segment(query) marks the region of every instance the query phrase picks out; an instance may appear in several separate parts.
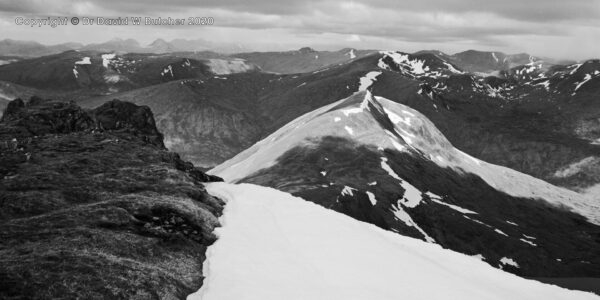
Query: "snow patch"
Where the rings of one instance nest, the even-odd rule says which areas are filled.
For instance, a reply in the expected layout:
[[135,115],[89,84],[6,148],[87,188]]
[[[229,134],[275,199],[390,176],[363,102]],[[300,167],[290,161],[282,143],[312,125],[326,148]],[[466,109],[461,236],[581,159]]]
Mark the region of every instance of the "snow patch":
[[110,61],[116,57],[116,54],[112,53],[114,54],[105,54],[101,55],[102,59],[102,63],[105,68],[108,68],[109,66]]
[[411,60],[408,54],[403,54],[396,52],[386,51],[379,52],[385,56],[379,60],[378,65],[381,69],[392,70],[383,60],[386,56],[391,58],[394,62],[397,65],[403,69],[407,69],[407,72],[412,75],[421,75],[429,71],[429,67],[425,66],[425,61],[417,59]]
[[466,214],[478,214],[478,213],[455,205],[443,202],[441,197],[433,193],[429,192],[425,193],[429,196],[432,201],[438,204],[446,206],[461,213]]
[[435,240],[432,238],[421,228],[414,221],[407,212],[402,209],[402,205],[401,205],[397,203],[392,205],[392,211],[394,215],[397,219],[401,221],[407,226],[415,228],[416,230],[420,232],[428,243],[435,243]]
[[414,114],[409,113],[403,110],[402,113],[408,115],[408,117],[403,117],[397,114],[392,111],[387,109],[384,106],[384,111],[388,116],[390,120],[395,126],[399,123],[403,123],[410,127],[411,123],[411,118],[409,117],[414,117]]
[[365,109],[368,109],[368,105],[370,97],[370,93],[367,89],[365,95],[365,96],[362,102],[361,102],[360,106],[347,109],[343,109],[341,110],[343,114],[347,117],[352,114],[356,114],[364,112]]
[[514,267],[519,268],[519,267],[518,263],[514,260],[510,258],[506,257],[504,257],[500,259],[500,263],[503,265],[509,265]]
[[373,83],[376,79],[382,72],[378,71],[373,71],[368,73],[364,76],[360,78],[360,85],[358,91],[366,91]]
[[371,192],[367,191],[366,193],[372,205],[375,206],[377,203],[377,201],[374,194]]
[[165,75],[170,73],[171,77],[174,77],[172,69],[172,66],[170,65],[168,65],[168,67],[162,70],[164,71],[161,72],[161,76],[165,76]]
[[344,186],[344,187],[341,193],[342,196],[354,196],[353,191],[355,191],[357,190],[353,188],[348,186]]
[[245,60],[237,58],[232,60],[218,59],[209,59],[207,64],[210,68],[213,73],[217,75],[224,75],[238,73],[242,73],[250,71],[256,68],[252,65],[247,64]]
[[389,165],[387,162],[387,158],[383,157],[381,159],[381,167],[391,176],[400,182],[400,184],[405,191],[403,198],[398,201],[401,204],[406,207],[413,208],[419,205],[422,200],[422,195],[421,191],[416,188],[406,181],[400,178]]
[[91,64],[91,62],[90,57],[83,57],[82,60],[78,61],[75,62],[76,65],[87,65]]
[[508,236],[508,235],[502,231],[496,228],[494,231],[499,234],[505,236],[509,237]]
[[471,218],[465,215],[463,215],[463,217],[471,221],[481,225],[485,226],[489,228],[491,228],[493,227],[479,220]]
[[387,164],[388,159],[384,157],[382,157],[381,160],[381,167],[392,177],[400,181],[402,180],[389,165],[390,164]]
[[592,79],[592,75],[590,74],[586,74],[583,80],[584,81],[582,81],[578,83],[576,83],[576,86],[574,90],[576,91],[582,86],[590,80]]
[[453,73],[460,74],[464,74],[464,72],[458,70],[452,65],[446,62],[443,62],[447,67],[449,71],[451,71]]
[[486,260],[484,256],[481,254],[477,254],[472,256],[470,256],[477,259],[481,261],[485,261]]
[[568,74],[572,75],[576,73],[578,69],[583,65],[581,64],[577,64],[570,66],[574,69]]
[[354,132],[352,128],[348,126],[344,126],[344,128],[350,135],[354,135]]
[[535,247],[538,245],[530,241],[526,240],[522,238],[520,238],[520,242],[521,241]]
[[354,49],[352,49],[346,54],[350,56],[350,59],[352,59],[356,58],[356,56],[354,52]]
[[550,82],[547,80],[536,84],[533,85],[536,86],[541,85],[547,90],[545,91],[549,91]]

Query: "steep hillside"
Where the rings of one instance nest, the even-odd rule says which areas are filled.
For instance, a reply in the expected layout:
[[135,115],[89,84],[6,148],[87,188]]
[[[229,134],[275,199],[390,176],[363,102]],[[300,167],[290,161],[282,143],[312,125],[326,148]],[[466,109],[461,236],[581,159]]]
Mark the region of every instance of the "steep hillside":
[[[455,148],[425,116],[413,109],[386,99],[372,96],[367,90],[301,116],[230,160],[209,171],[229,181],[253,183],[282,190],[361,220],[398,233],[422,239],[465,254],[476,255],[491,265],[525,276],[550,277],[554,276],[599,277],[600,256],[593,250],[600,247],[597,237],[600,233],[600,205],[596,200],[549,184],[533,177],[471,157]],[[516,263],[505,264],[507,257]]]
[[201,182],[221,180],[205,174],[164,147],[161,133],[157,131],[150,109],[125,102],[112,101],[90,111],[83,110],[73,103],[49,101],[33,98],[26,104],[20,99],[10,102],[0,122],[0,299],[103,298],[183,299],[202,285],[202,264],[206,247],[215,241],[213,228],[219,225],[217,217],[221,214],[223,203],[207,193]]

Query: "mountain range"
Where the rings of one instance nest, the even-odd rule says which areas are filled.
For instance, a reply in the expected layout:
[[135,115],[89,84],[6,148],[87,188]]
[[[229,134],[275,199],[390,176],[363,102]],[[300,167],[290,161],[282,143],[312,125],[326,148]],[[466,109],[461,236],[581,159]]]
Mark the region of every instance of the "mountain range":
[[[316,209],[292,206],[321,216],[322,207],[346,216],[388,234],[469,256],[481,266],[574,288],[594,290],[600,276],[600,133],[600,60],[561,61],[524,54],[508,54],[470,50],[450,55],[436,50],[413,52],[343,49],[336,51],[317,51],[308,47],[293,51],[228,53],[208,47],[201,49],[202,41],[175,40],[168,42],[160,39],[143,48],[134,40],[116,40],[43,56],[20,58],[0,66],[0,104],[7,107],[3,118],[6,128],[5,147],[9,147],[11,134],[20,133],[17,141],[42,135],[44,141],[24,147],[1,183],[12,192],[11,182],[23,174],[37,179],[26,153],[46,164],[45,148],[60,153],[64,147],[75,153],[101,151],[103,146],[68,148],[79,139],[95,139],[96,129],[101,135],[126,134],[122,139],[140,139],[156,148],[146,154],[146,143],[135,156],[143,161],[103,170],[85,173],[85,154],[71,158],[81,163],[81,176],[94,180],[100,173],[133,176],[122,189],[147,196],[147,189],[134,187],[159,180],[135,176],[128,169],[149,164],[144,170],[160,177],[168,194],[172,192],[170,185],[189,186],[201,183],[181,177],[200,176],[202,182],[223,179],[229,183],[208,185],[218,199],[198,204],[212,214],[211,221],[219,215],[226,201],[241,202],[246,191],[254,201],[276,189],[281,200],[314,202]],[[166,154],[167,149],[180,153],[183,159],[173,161],[174,169],[156,170],[155,151]],[[26,208],[16,208],[5,217],[12,222],[30,222],[18,213]],[[213,254],[208,247],[208,267],[231,248]],[[564,279],[589,280],[590,285],[576,287]],[[225,221],[223,231],[233,237],[238,233]],[[71,173],[52,164],[52,174]],[[232,217],[250,218],[232,208]],[[61,123],[74,115],[81,115],[83,119]],[[220,276],[206,279],[219,287]],[[209,227],[199,224],[205,232],[213,232],[214,222]],[[199,287],[186,284],[177,293]],[[118,119],[130,113],[140,119]],[[290,208],[282,207],[272,212],[277,215]],[[166,177],[183,172],[176,180]],[[43,101],[32,95],[55,99]]]
[[69,50],[91,50],[95,51],[116,52],[157,53],[155,54],[175,52],[212,51],[220,53],[236,53],[245,52],[250,50],[241,45],[230,43],[217,43],[201,39],[188,40],[184,39],[175,39],[169,42],[162,39],[158,39],[149,44],[144,46],[134,39],[127,39],[115,38],[106,42],[86,44],[72,42],[53,45],[45,45],[38,42],[8,39],[0,40],[0,56],[36,57],[60,53]]

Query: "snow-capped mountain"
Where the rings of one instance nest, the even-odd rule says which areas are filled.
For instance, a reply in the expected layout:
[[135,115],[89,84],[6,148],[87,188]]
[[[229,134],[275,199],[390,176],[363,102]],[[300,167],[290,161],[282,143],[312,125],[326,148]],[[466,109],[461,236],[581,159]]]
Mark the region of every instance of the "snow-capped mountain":
[[[384,71],[372,88],[379,94],[393,100],[408,104],[430,118],[452,143],[474,156],[512,168],[574,190],[595,193],[593,187],[600,182],[596,171],[588,172],[575,171],[564,177],[554,175],[563,170],[569,169],[585,159],[593,160],[600,155],[600,150],[594,144],[600,138],[597,117],[600,110],[600,103],[595,100],[600,91],[600,66],[597,60],[589,60],[580,64],[546,67],[543,62],[536,61],[501,72],[500,77],[492,76],[484,77],[463,71],[449,59],[438,55],[426,54],[413,55],[395,52],[382,52],[378,64]],[[392,75],[385,71],[391,71],[420,83],[418,90],[414,91],[398,83],[400,79],[387,79]],[[416,93],[427,97],[431,101],[418,101],[409,94]]]
[[[550,91],[536,81],[532,82],[496,77],[482,77],[466,72],[450,60],[431,54],[411,54],[387,51],[355,58],[345,62],[327,66],[315,71],[299,74],[273,74],[262,72],[223,74],[206,78],[182,79],[138,89],[84,100],[84,105],[92,107],[114,98],[126,100],[151,107],[159,120],[159,127],[174,150],[181,152],[189,159],[204,166],[212,167],[232,157],[301,115],[349,96],[359,88],[361,77],[371,72],[381,72],[371,88],[375,94],[415,109],[430,119],[454,146],[475,157],[510,168],[576,191],[588,191],[600,182],[600,172],[586,172],[570,167],[585,159],[592,160],[600,155],[600,150],[594,143],[600,139],[600,124],[595,116],[600,112],[600,102],[594,101],[599,85],[595,80],[586,81],[572,97],[576,84],[595,71],[581,68],[571,75],[572,69],[564,75],[564,91],[557,93],[552,83]],[[212,55],[206,63],[215,69],[233,70],[251,63],[233,60],[210,62],[225,58]],[[175,55],[185,61],[185,53]],[[164,78],[171,79],[170,73]]]
[[[600,64],[597,59],[566,65],[559,65],[530,57],[528,61],[521,64],[514,64],[515,60],[506,60],[506,67],[496,68],[494,72],[484,73],[471,70],[468,65],[464,65],[462,61],[454,56],[449,56],[442,53],[426,52],[420,52],[413,54],[389,51],[382,51],[383,56],[379,63],[382,68],[399,72],[406,76],[418,79],[429,85],[440,94],[451,93],[457,93],[472,99],[477,95],[508,101],[526,101],[534,98],[544,98],[544,100],[559,100],[567,96],[573,96],[585,85],[587,91],[598,91],[598,84],[595,80],[600,77]],[[478,66],[482,66],[477,59],[473,63]],[[495,55],[493,51],[487,54]],[[509,57],[502,54],[504,58]],[[507,61],[511,61],[510,66]]]
[[[578,192],[598,194],[600,183],[600,164],[596,163],[585,171],[579,167],[582,161],[600,162],[600,150],[596,145],[600,139],[600,125],[597,116],[600,111],[600,102],[594,100],[600,92],[600,65],[596,59],[570,65],[552,65],[543,60],[523,56],[514,62],[526,63],[486,77],[468,70],[454,57],[433,50],[411,54],[393,51],[363,52],[346,49],[335,52],[323,52],[304,48],[296,51],[251,54],[247,59],[208,52],[180,52],[167,55],[71,52],[0,66],[0,79],[25,87],[24,94],[4,93],[27,98],[32,94],[64,99],[82,99],[84,105],[97,105],[114,98],[125,99],[143,105],[148,105],[156,112],[159,125],[171,147],[196,163],[209,167],[219,164],[303,114],[351,95],[359,86],[359,78],[370,72],[381,72],[372,88],[376,94],[411,107],[424,114],[454,145],[473,156],[495,164],[505,166]],[[272,74],[259,71],[265,63],[316,70],[299,74]]]
[[[226,201],[224,213],[220,219],[224,226],[215,230],[219,238],[207,251],[207,259],[203,268],[206,278],[202,287],[197,293],[188,296],[187,300],[270,299],[486,299],[599,299],[595,294],[571,291],[525,279],[492,268],[478,259],[447,250],[439,246],[394,234],[330,211],[274,189],[247,184],[236,185],[223,183],[210,183],[207,187],[208,192]],[[507,265],[518,265],[513,259],[503,256],[502,261]]]
[[229,74],[257,70],[256,66],[250,64],[241,59],[223,58],[202,58],[195,55],[196,58],[189,58],[184,55],[122,54],[111,52],[81,51],[69,51],[55,55],[23,60],[10,64],[0,66],[0,79],[35,88],[74,93],[85,93],[91,90],[97,93],[111,93],[139,88],[171,81],[191,78],[198,79],[204,79],[213,75]]
[[[471,255],[481,255],[482,259],[495,266],[528,276],[565,273],[581,276],[596,274],[600,256],[588,251],[599,246],[598,241],[592,238],[600,229],[600,207],[595,199],[555,186],[533,177],[477,159],[455,148],[427,117],[412,108],[371,94],[367,89],[378,80],[381,71],[373,71],[361,78],[358,93],[303,115],[209,172],[234,182],[248,182],[276,188],[389,230],[414,237]],[[509,254],[518,265],[505,265],[501,259]],[[584,252],[575,250],[574,245],[587,245]],[[573,231],[589,233],[573,237]],[[467,228],[472,234],[464,234]]]
[[274,165],[279,157],[294,147],[303,145],[309,140],[325,137],[346,136],[355,142],[385,149],[386,148],[420,155],[444,168],[449,167],[459,172],[471,173],[479,176],[491,186],[515,197],[544,199],[557,206],[564,205],[582,215],[587,216],[590,221],[600,225],[600,206],[592,199],[586,199],[581,195],[568,190],[556,187],[533,177],[502,167],[483,162],[453,147],[432,122],[419,112],[406,106],[381,97],[373,96],[367,89],[380,73],[372,72],[361,78],[361,91],[348,98],[334,103],[297,118],[263,140],[211,171],[233,182],[246,177],[260,170]]

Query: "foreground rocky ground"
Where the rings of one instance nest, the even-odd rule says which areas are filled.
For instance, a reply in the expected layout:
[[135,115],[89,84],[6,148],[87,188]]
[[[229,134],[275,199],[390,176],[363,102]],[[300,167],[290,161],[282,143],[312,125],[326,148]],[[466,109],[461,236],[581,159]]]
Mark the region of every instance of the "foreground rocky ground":
[[183,299],[202,285],[202,265],[206,248],[217,239],[212,232],[223,209],[223,202],[207,193],[200,182],[221,180],[205,174],[164,147],[162,135],[157,131],[150,108],[114,100],[88,112],[72,103],[56,102],[33,98],[26,103],[19,99],[9,102],[0,124],[0,299],[47,299],[51,298],[112,299]]

